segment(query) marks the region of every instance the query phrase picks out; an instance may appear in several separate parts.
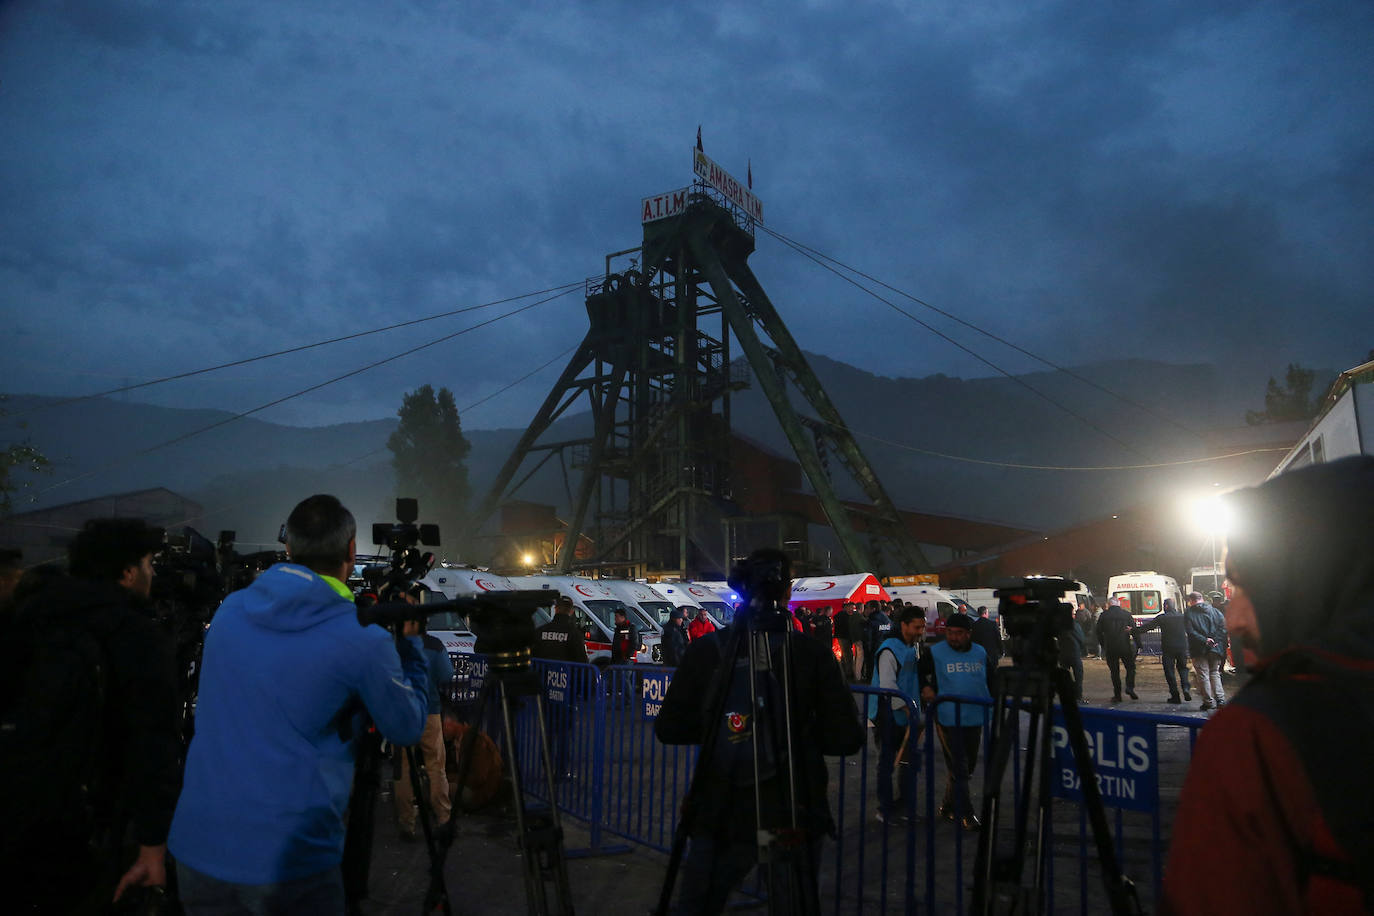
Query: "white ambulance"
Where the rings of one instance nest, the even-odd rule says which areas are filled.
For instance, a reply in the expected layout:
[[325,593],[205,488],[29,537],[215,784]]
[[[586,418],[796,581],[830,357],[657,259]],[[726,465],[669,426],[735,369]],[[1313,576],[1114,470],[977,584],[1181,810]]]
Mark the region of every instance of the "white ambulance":
[[1163,601],[1167,599],[1173,602],[1175,609],[1183,611],[1185,607],[1182,591],[1174,578],[1150,571],[1127,572],[1109,578],[1107,598],[1119,598],[1121,606],[1132,614],[1138,624],[1146,622],[1163,610]]
[[577,576],[539,574],[509,578],[514,588],[521,589],[547,589],[572,599],[574,606],[574,614],[584,632],[585,647],[590,661],[599,665],[609,665],[612,635],[615,627],[614,613],[618,609],[624,609],[639,631],[640,644],[632,660],[637,663],[656,664],[661,658],[661,633],[642,610],[623,601],[599,581]]
[[729,605],[712,590],[700,584],[673,582],[657,582],[651,587],[674,607],[683,609],[689,620],[695,615],[698,608],[705,609],[708,618],[717,630],[727,625],[733,618],[733,607]]

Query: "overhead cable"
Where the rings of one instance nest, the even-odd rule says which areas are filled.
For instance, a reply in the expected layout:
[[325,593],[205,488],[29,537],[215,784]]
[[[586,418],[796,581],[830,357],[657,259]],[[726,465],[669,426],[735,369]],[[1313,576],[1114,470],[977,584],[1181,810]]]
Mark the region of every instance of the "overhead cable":
[[1198,431],[1170,416],[1106,387],[1095,381],[960,317],[819,251],[760,224],[759,228],[781,241],[840,267],[983,335],[1074,379],[1098,390],[1130,406],[1150,414],[1194,436],[1201,435]]
[[1139,456],[1138,450],[1085,417],[1032,386],[1023,379],[1012,374],[951,337],[823,261],[800,246],[770,230],[765,230],[800,254],[876,299],[986,365],[994,371],[1046,401],[1118,445],[1131,454]]
[[573,291],[577,287],[571,287],[556,294],[471,326],[371,363],[300,390],[151,446],[135,451],[102,466],[53,484],[35,493],[35,498],[60,487],[88,478],[143,456],[186,440],[362,373],[421,351],[562,297]]
[[33,406],[8,414],[12,416],[20,416],[35,411],[55,408],[82,401],[126,392],[192,377],[276,357],[352,340],[423,323],[492,307],[548,293],[564,294],[585,284],[583,279],[545,289],[442,312],[381,327],[314,342],[137,383]]

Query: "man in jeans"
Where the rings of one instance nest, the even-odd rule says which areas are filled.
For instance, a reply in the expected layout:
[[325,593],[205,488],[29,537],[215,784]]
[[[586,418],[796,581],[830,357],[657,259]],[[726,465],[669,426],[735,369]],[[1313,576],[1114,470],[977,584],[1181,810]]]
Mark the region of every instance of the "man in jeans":
[[1191,660],[1199,691],[1204,699],[1199,709],[1203,711],[1224,705],[1226,699],[1221,677],[1221,669],[1225,651],[1225,621],[1217,610],[1207,603],[1203,595],[1196,590],[1188,595],[1189,608],[1184,612]]
[[[906,811],[898,811],[893,797],[892,778],[898,752],[904,741],[910,743],[910,734],[919,730],[919,721],[909,722],[907,708],[897,697],[871,695],[868,700],[868,718],[875,723],[875,736],[879,749],[877,769],[878,822],[900,824],[908,821],[915,803],[914,778],[906,777],[901,795]],[[917,659],[926,624],[922,609],[915,606],[905,606],[898,614],[896,633],[885,640],[877,649],[872,686],[892,690],[898,690],[914,698],[919,697],[919,683],[917,677]],[[909,753],[914,763],[920,759]]]

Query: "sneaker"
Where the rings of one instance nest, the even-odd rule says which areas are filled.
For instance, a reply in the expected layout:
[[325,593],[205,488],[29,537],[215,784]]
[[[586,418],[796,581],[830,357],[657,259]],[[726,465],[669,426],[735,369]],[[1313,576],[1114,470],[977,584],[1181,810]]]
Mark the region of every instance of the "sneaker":
[[1218,699],[1215,704],[1216,708],[1221,708],[1227,702],[1223,699]]
[[962,817],[960,822],[963,829],[970,831],[976,831],[980,830],[982,825],[980,819],[975,815],[969,814]]
[[1110,702],[1114,704],[1122,702],[1122,696],[1119,694],[1114,694]]
[[1167,703],[1176,705],[1182,702],[1177,694],[1173,694],[1166,701]]
[[1212,702],[1208,700],[1204,700],[1200,706],[1198,711],[1205,711],[1209,710],[1213,708]]
[[1183,700],[1186,702],[1192,702],[1192,697],[1190,692],[1185,690],[1183,693]]
[[1138,700],[1138,696],[1136,692],[1132,689],[1127,689],[1126,694],[1131,697],[1132,700]]

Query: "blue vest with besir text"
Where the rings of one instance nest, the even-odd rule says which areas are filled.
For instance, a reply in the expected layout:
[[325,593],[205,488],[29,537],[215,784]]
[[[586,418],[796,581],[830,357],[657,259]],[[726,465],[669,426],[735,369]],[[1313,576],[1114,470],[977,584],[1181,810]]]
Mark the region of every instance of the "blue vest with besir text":
[[[971,642],[968,651],[961,652],[954,649],[946,642],[936,642],[928,650],[933,660],[938,694],[979,697],[991,700],[987,679],[987,653],[980,645]],[[987,721],[990,707],[976,704],[940,703],[937,714],[940,725],[982,726]]]
[[[917,649],[913,646],[909,646],[896,637],[890,637],[881,644],[875,657],[874,669],[871,679],[871,686],[879,687],[879,673],[877,661],[883,651],[892,650],[898,662],[897,689],[919,703],[919,685],[917,669]],[[907,711],[905,705],[898,705],[893,711],[893,718],[896,725],[904,727],[907,723]],[[867,712],[869,720],[876,720],[880,696],[870,695],[868,699],[868,708]]]

